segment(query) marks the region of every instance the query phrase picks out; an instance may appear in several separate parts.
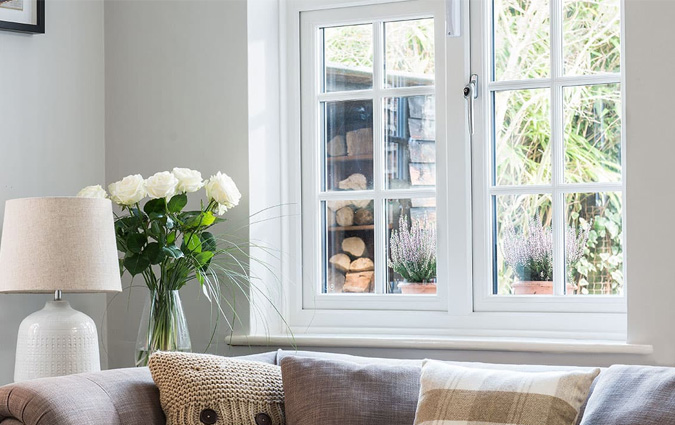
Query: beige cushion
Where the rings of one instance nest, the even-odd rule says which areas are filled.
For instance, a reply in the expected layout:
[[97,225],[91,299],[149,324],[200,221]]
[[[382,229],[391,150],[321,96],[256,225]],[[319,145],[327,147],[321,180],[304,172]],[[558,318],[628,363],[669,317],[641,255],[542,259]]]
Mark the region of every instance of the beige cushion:
[[160,394],[160,402],[166,416],[167,425],[281,425],[285,424],[283,408],[284,398],[280,367],[275,365],[203,354],[158,352],[151,357],[149,367]]
[[450,365],[436,361],[426,360],[422,367],[420,397],[415,417],[415,425],[439,425],[453,423],[471,424],[548,425],[573,425],[586,398],[595,377],[601,372],[598,368],[590,371],[522,372],[468,368]]

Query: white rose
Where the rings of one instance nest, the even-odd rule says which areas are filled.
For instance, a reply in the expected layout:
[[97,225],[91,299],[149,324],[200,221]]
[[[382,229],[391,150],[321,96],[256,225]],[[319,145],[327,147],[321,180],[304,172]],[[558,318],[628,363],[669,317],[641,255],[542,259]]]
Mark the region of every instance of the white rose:
[[202,188],[204,184],[201,173],[199,171],[193,170],[186,168],[174,168],[172,172],[175,177],[177,178],[179,183],[177,188],[179,193],[190,193],[195,192]]
[[99,184],[94,186],[88,186],[84,188],[78,192],[77,197],[88,198],[99,198],[106,199],[107,195],[106,191]]
[[219,172],[209,179],[205,186],[207,195],[210,200],[215,200],[219,205],[217,212],[219,214],[224,214],[224,212],[238,204],[241,197],[241,194],[233,180],[226,174]]
[[223,215],[227,212],[228,208],[224,205],[222,204],[218,204],[215,210],[216,215]]
[[146,196],[146,191],[143,176],[136,174],[138,175],[131,175],[124,178],[120,181],[110,184],[108,188],[111,198],[116,204],[129,206],[137,203]]
[[171,172],[165,171],[163,172],[159,172],[148,178],[145,182],[145,186],[148,196],[154,199],[163,198],[168,198],[176,194],[177,186],[179,181]]

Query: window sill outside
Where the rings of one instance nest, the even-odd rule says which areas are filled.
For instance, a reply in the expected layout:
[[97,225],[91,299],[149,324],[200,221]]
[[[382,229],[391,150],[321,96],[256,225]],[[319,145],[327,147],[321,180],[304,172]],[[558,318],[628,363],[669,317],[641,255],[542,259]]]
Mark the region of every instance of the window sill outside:
[[648,355],[653,353],[653,345],[631,344],[619,341],[597,340],[582,340],[526,338],[448,337],[425,337],[413,336],[337,335],[305,334],[292,336],[285,335],[235,335],[227,339],[227,343],[232,346],[265,346],[300,347],[338,347],[361,348],[400,348],[454,350],[562,353]]

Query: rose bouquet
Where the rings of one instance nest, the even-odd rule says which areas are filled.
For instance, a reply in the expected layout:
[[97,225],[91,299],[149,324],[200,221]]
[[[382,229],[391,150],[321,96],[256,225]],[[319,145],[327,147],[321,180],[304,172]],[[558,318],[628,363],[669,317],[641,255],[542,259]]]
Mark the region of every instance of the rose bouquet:
[[[221,312],[219,301],[221,278],[240,286],[247,278],[246,271],[238,260],[233,262],[238,265],[234,270],[218,264],[217,259],[235,259],[242,247],[215,236],[210,230],[216,224],[225,220],[221,216],[239,203],[241,195],[232,179],[221,171],[204,182],[199,171],[175,167],[171,172],[160,172],[146,179],[139,175],[131,175],[108,186],[108,193],[100,186],[92,186],[82,189],[77,196],[90,197],[109,197],[123,212],[115,217],[115,229],[118,249],[121,253],[120,264],[121,273],[129,273],[132,277],[141,276],[150,292],[140,329],[136,361],[138,365],[145,365],[153,351],[190,351],[191,347],[178,291],[190,281],[198,281],[209,300],[215,300]],[[188,194],[199,192],[202,188],[206,190],[199,209],[187,210]],[[149,198],[142,206],[141,201]]]

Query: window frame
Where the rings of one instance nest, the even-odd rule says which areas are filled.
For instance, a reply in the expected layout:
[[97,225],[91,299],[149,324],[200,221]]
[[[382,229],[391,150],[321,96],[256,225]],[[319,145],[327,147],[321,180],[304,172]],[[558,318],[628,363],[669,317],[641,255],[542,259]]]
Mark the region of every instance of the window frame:
[[[516,299],[507,300],[512,308],[476,309],[476,296],[473,273],[481,267],[475,245],[480,243],[476,237],[483,224],[471,211],[481,207],[476,187],[486,180],[481,174],[487,169],[482,165],[476,168],[476,158],[481,152],[477,147],[480,133],[485,131],[479,121],[473,141],[468,133],[466,102],[460,94],[474,69],[482,76],[487,75],[476,55],[476,48],[484,49],[484,0],[461,0],[461,37],[448,37],[437,29],[436,46],[445,45],[444,64],[454,49],[462,49],[462,66],[447,66],[444,76],[436,75],[436,90],[445,94],[446,128],[437,127],[437,132],[447,131],[446,151],[442,159],[437,151],[438,164],[445,159],[456,158],[455,167],[445,167],[446,192],[436,186],[439,230],[439,243],[447,244],[447,256],[444,261],[439,255],[439,287],[446,283],[448,298],[440,310],[383,310],[364,308],[360,310],[344,309],[339,303],[322,309],[303,302],[303,272],[306,265],[303,259],[303,211],[306,200],[302,198],[302,129],[300,93],[301,89],[301,39],[300,14],[304,12],[358,6],[410,4],[414,8],[420,0],[288,0],[281,3],[280,18],[281,141],[280,180],[282,205],[289,205],[293,212],[281,218],[281,274],[288,283],[283,285],[281,311],[286,319],[278,326],[282,333],[291,331],[294,335],[323,335],[345,339],[352,335],[371,335],[387,339],[414,334],[414,338],[445,337],[553,338],[575,340],[606,340],[625,341],[627,330],[624,295],[622,305],[600,311],[592,306],[597,297],[583,301],[589,306],[580,309],[569,304],[553,308],[541,302],[519,306]],[[475,113],[476,118],[485,111],[484,79],[480,78]],[[435,2],[441,10],[441,21],[445,12],[443,2]],[[446,130],[464,128],[460,135]],[[626,43],[622,43],[622,70],[625,70],[623,50]],[[622,122],[625,146],[625,118]],[[628,253],[624,245],[624,263]],[[622,36],[624,25],[622,2]]]
[[[551,44],[551,72],[548,78],[510,81],[492,81],[493,58],[492,21],[492,2],[472,1],[472,69],[478,70],[483,77],[479,83],[479,98],[476,102],[477,123],[473,141],[474,245],[474,309],[478,312],[573,312],[623,313],[627,311],[627,286],[625,280],[623,295],[595,295],[563,296],[565,278],[564,269],[559,260],[554,262],[554,295],[493,295],[493,237],[493,195],[552,193],[553,204],[554,259],[559,259],[558,253],[564,249],[562,234],[565,221],[564,208],[559,205],[565,193],[594,192],[621,192],[623,199],[622,205],[624,272],[626,277],[627,250],[625,240],[626,209],[625,204],[625,162],[626,126],[624,46],[625,33],[624,4],[621,0],[621,70],[619,74],[598,74],[578,76],[565,76],[563,72],[563,59],[562,20],[563,0],[550,0]],[[617,183],[565,183],[563,175],[564,163],[564,132],[563,89],[567,87],[617,83],[621,85],[622,126],[621,151],[622,180]],[[510,186],[493,185],[492,180],[494,142],[492,100],[493,93],[509,90],[542,88],[552,90],[550,110],[552,130],[551,141],[553,147],[551,185]]]
[[[444,83],[445,70],[443,31],[437,30],[444,27],[442,11],[435,2],[417,1],[383,5],[374,5],[305,12],[301,13],[301,59],[302,155],[303,170],[302,183],[303,208],[303,309],[385,310],[424,310],[447,311],[448,286],[444,284],[447,273],[439,263],[437,295],[418,295],[386,294],[384,290],[386,283],[386,238],[382,230],[386,220],[386,203],[387,199],[426,198],[433,197],[437,199],[438,221],[444,215],[443,198],[438,195],[447,193],[445,181],[445,167],[437,165],[436,188],[387,189],[385,178],[385,159],[381,145],[384,126],[384,102],[385,98],[424,95],[434,95],[436,111],[436,153],[438,158],[445,158],[445,108]],[[322,238],[324,233],[320,201],[374,199],[375,222],[375,293],[321,294],[323,260]],[[373,188],[361,191],[321,191],[323,154],[317,140],[321,140],[321,102],[346,101],[353,100],[373,100]],[[435,84],[431,86],[400,87],[384,88],[384,22],[433,18],[435,26]],[[372,89],[321,92],[323,73],[320,28],[347,25],[368,24],[373,23],[373,85]],[[437,258],[446,258],[445,227],[440,226]]]

